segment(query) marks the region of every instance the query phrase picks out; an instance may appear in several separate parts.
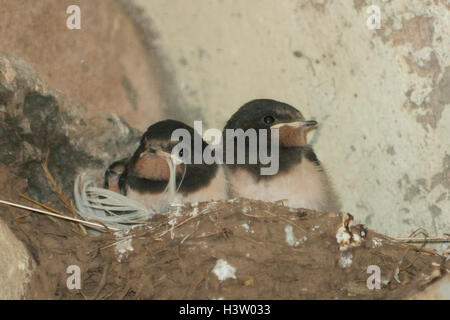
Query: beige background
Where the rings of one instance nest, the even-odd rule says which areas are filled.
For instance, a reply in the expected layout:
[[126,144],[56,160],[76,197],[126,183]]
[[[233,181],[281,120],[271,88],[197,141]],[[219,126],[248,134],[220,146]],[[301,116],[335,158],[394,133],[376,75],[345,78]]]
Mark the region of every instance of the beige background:
[[[294,105],[308,117],[316,119],[322,124],[311,141],[338,189],[345,209],[377,231],[399,236],[406,236],[418,227],[424,227],[434,235],[450,231],[450,157],[449,153],[450,119],[450,0],[349,1],[311,0],[135,0],[147,10],[160,36],[160,42],[174,68],[177,86],[186,102],[186,115],[199,108],[209,126],[221,128],[226,120],[240,105],[253,98],[275,98]],[[366,24],[369,15],[366,11],[369,4],[377,4],[381,10],[381,30],[369,30]]]

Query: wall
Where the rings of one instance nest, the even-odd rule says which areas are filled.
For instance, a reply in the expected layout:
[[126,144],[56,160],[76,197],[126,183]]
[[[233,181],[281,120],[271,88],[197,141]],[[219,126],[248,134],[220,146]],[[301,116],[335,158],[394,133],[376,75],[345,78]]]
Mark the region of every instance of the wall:
[[[88,0],[0,0],[0,50],[22,58],[29,62],[43,80],[57,89],[75,98],[87,107],[89,115],[94,114],[110,115],[112,113],[124,118],[135,127],[144,131],[149,122],[160,120],[165,117],[166,101],[159,84],[162,76],[157,64],[152,63],[153,59],[149,59],[149,53],[135,29],[135,25],[121,5],[115,0],[92,1]],[[66,11],[70,5],[78,5],[81,9],[81,30],[69,30],[65,24],[69,16]]]
[[[276,2],[271,0],[136,0],[151,16],[176,72],[177,86],[186,100],[186,111],[201,110],[209,126],[221,128],[228,117],[241,105],[250,99],[263,97],[278,99],[296,106],[307,116],[319,121],[321,126],[312,139],[316,151],[332,177],[344,204],[344,208],[370,227],[392,235],[405,236],[419,227],[424,227],[433,235],[450,231],[450,156],[449,152],[450,120],[450,2],[445,0],[413,1],[380,1],[285,0]],[[369,15],[366,11],[370,4],[377,4],[381,10],[381,30],[370,30],[366,23]]]

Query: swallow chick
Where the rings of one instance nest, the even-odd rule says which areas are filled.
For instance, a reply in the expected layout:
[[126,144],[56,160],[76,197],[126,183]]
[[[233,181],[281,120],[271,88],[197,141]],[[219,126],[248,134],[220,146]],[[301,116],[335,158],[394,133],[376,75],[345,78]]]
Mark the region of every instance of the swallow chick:
[[104,177],[104,188],[115,192],[120,193],[119,184],[119,179],[122,174],[125,170],[127,163],[129,160],[129,158],[125,158],[120,160],[119,160],[112,163],[105,172]]
[[[227,129],[241,129],[245,131],[249,129],[256,129],[258,148],[261,139],[266,139],[267,147],[271,151],[271,130],[278,129],[279,139],[278,146],[279,164],[278,171],[271,175],[261,175],[261,168],[267,166],[258,160],[255,164],[248,163],[248,155],[244,164],[238,164],[236,160],[237,148],[235,142],[234,151],[235,162],[226,164],[226,173],[229,184],[230,196],[235,197],[242,197],[267,201],[275,201],[285,199],[285,204],[292,207],[313,209],[319,211],[338,211],[340,207],[339,201],[327,176],[313,149],[307,142],[307,134],[318,125],[315,120],[305,120],[300,111],[290,105],[270,99],[257,99],[249,102],[242,106],[227,122],[224,128],[224,153],[227,154]],[[245,139],[245,152],[249,154],[250,141]],[[267,129],[267,138],[261,136],[260,129]]]
[[[149,127],[142,138],[139,147],[127,163],[124,170],[119,179],[119,189],[122,194],[139,202],[150,208],[155,204],[167,202],[167,191],[170,186],[171,177],[174,177],[176,200],[184,203],[226,199],[227,191],[223,167],[216,164],[194,163],[194,136],[199,134],[193,128],[181,122],[174,120],[165,120],[156,123]],[[190,140],[187,144],[191,148],[183,148],[175,155],[173,151],[174,147],[184,139],[172,139],[172,133],[178,129],[183,129],[190,133]],[[200,137],[201,142],[200,153],[209,145]],[[170,163],[176,164],[175,168],[171,168]]]

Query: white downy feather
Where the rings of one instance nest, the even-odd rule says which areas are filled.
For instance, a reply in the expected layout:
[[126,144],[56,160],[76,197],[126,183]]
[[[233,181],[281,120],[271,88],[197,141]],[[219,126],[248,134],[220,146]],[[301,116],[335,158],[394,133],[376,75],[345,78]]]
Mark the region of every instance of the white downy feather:
[[184,174],[178,188],[176,186],[176,170],[177,162],[170,158],[166,158],[170,171],[170,178],[167,186],[164,192],[166,195],[165,200],[156,207],[148,208],[138,202],[120,194],[107,189],[96,187],[94,179],[84,172],[76,178],[74,190],[75,205],[80,216],[87,221],[95,221],[100,222],[109,227],[120,229],[128,229],[135,225],[143,224],[155,214],[158,213],[166,212],[172,202],[176,200],[176,194],[184,178]]

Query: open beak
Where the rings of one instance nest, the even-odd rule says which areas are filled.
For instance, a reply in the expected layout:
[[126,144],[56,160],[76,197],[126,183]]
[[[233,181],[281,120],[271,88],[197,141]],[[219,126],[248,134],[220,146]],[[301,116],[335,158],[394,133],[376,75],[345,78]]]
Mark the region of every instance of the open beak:
[[307,130],[315,128],[318,124],[318,122],[314,120],[301,120],[299,121],[279,123],[278,123],[270,127],[272,129],[278,129],[284,126],[288,126],[296,128],[298,128],[303,131],[307,131]]

